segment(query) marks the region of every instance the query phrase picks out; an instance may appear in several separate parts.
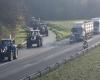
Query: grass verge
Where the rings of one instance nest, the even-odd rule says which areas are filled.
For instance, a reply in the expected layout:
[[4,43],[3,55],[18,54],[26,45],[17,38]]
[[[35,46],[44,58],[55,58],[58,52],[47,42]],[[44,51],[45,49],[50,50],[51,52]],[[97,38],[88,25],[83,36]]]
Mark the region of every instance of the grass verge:
[[27,34],[25,28],[26,27],[20,26],[17,28],[16,37],[15,35],[16,44],[20,44],[26,40],[26,36]]
[[54,32],[56,35],[57,42],[58,41],[66,38],[70,35],[70,31],[72,27],[74,22],[76,21],[74,20],[70,21],[48,21],[49,25],[48,25],[50,30]]
[[70,61],[64,65],[63,65],[58,69],[54,71],[49,73],[46,75],[44,75],[44,76],[37,79],[35,80],[100,80],[100,47],[96,48],[88,52],[88,54],[85,54],[85,55],[75,59],[76,60]]

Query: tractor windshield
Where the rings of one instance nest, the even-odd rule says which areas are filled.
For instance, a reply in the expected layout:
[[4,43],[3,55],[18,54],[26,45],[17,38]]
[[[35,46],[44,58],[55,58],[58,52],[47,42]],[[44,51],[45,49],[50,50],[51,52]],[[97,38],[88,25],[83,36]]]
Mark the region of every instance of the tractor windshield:
[[79,28],[72,28],[72,32],[75,33],[81,33],[82,32],[82,28],[80,27],[81,28],[77,27]]
[[3,45],[10,45],[11,43],[11,41],[9,40],[2,40],[1,43]]

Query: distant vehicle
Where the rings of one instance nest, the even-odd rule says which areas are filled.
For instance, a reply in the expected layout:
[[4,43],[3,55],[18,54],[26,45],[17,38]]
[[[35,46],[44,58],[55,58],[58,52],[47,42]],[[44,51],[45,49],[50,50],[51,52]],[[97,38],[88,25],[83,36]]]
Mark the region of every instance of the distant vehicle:
[[48,28],[47,24],[43,21],[40,20],[40,17],[39,19],[33,18],[32,19],[30,23],[30,27],[34,29],[32,30],[40,30],[40,34],[44,36],[48,36]]
[[83,22],[79,22],[75,23],[72,29],[71,30],[70,43],[72,43],[82,41],[85,39],[91,38],[93,34],[93,28],[94,30],[93,26],[93,22],[91,21],[87,21]]
[[28,32],[27,39],[27,48],[32,48],[34,43],[35,45],[36,43],[37,47],[41,47],[42,45],[43,40],[42,42],[42,36],[40,35],[40,31],[38,30],[32,30]]
[[40,30],[40,34],[44,36],[48,36],[48,28],[46,24],[45,23],[41,23],[41,25],[39,29]]
[[35,19],[30,22],[30,26],[29,27],[33,28],[35,30],[39,29],[40,25],[40,22],[36,19]]
[[15,41],[10,39],[2,39],[0,43],[0,59],[1,61],[6,59],[4,58],[7,57],[8,57],[9,62],[10,61],[14,59],[17,59],[18,55],[18,52],[17,45],[15,45]]
[[94,29],[94,34],[99,34],[100,32],[100,18],[92,18]]

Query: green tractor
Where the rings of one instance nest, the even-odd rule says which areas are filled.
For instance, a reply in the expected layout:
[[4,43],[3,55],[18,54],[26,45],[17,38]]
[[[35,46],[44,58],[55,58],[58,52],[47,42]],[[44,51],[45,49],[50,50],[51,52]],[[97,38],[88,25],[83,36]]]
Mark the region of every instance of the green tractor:
[[32,48],[34,43],[35,44],[37,45],[37,47],[41,47],[43,42],[42,40],[42,36],[40,35],[40,31],[38,30],[30,30],[29,32],[28,30],[27,41],[27,48]]

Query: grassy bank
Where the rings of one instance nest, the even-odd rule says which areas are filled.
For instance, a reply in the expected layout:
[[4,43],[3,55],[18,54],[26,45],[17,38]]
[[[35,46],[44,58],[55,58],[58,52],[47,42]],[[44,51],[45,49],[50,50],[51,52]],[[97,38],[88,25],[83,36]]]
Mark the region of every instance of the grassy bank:
[[74,22],[76,21],[74,20],[70,20],[72,21],[48,21],[49,23],[49,29],[53,31],[56,35],[56,38],[58,41],[68,37],[70,35],[70,31],[72,27]]
[[62,66],[58,69],[52,72],[48,73],[48,74],[43,76],[43,77],[36,79],[39,80],[100,80],[100,47],[97,48],[92,50],[88,52],[89,53],[76,59],[72,61],[70,61],[66,64]]
[[26,32],[25,27],[21,26],[20,25],[17,29],[16,35],[15,38],[17,44],[20,44],[26,40],[27,33]]
[[13,38],[14,38],[17,44],[21,44],[24,40],[25,42],[26,36],[26,32],[25,28],[21,26],[15,26],[17,27],[12,26],[14,27],[8,26],[0,26],[0,40],[4,38],[9,38],[10,34],[12,37]]

